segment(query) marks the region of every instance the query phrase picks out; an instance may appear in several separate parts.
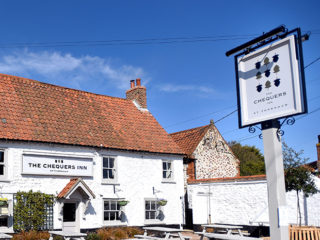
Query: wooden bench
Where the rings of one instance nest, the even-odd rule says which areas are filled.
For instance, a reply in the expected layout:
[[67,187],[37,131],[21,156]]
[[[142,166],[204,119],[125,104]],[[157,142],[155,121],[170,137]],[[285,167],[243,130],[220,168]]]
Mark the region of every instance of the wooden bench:
[[254,240],[263,239],[261,238],[250,237],[237,235],[226,234],[210,233],[196,232],[197,234],[201,235],[210,239],[228,240]]
[[308,240],[320,240],[320,228],[303,226],[290,226],[289,229],[290,236],[289,237],[290,240],[303,240],[301,239]]

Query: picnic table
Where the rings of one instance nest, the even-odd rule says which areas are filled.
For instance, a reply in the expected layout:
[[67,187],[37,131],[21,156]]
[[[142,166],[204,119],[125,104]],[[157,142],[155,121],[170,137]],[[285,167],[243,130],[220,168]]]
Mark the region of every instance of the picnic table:
[[[184,236],[180,233],[184,230],[176,228],[160,227],[144,227],[143,229],[145,230],[144,235],[135,235],[136,239],[137,238],[152,240],[166,240],[175,238],[179,238],[181,240],[190,239],[190,237],[188,237]],[[148,235],[148,231],[155,232],[157,232],[156,236],[154,236]]]
[[244,228],[241,226],[232,225],[220,224],[211,224],[207,225],[202,225],[203,229],[203,233],[204,231],[205,233],[207,228],[212,228],[216,231],[221,231],[221,230],[226,232],[228,236],[229,235],[231,235],[235,230],[240,236],[244,236],[241,230],[242,229]]
[[[245,236],[241,230],[244,227],[240,226],[233,225],[219,224],[212,224],[208,225],[202,225],[204,231],[200,232],[196,232],[196,234],[201,235],[200,240],[201,240],[205,237],[209,239],[231,240],[256,240],[261,238],[259,238],[249,237]],[[215,232],[214,233],[210,233],[206,232],[207,227],[208,228],[214,228]],[[223,234],[221,234],[221,231],[223,231]],[[235,233],[237,234],[232,234]]]
[[11,239],[12,237],[12,236],[4,233],[0,233],[0,239]]
[[200,232],[199,235],[201,235],[201,240],[203,237],[207,237],[209,239],[229,240],[256,240],[260,239],[262,240],[262,238],[249,237],[237,235],[228,234],[210,233],[206,233]]
[[55,235],[64,237],[64,239],[69,240],[73,238],[77,238],[83,240],[85,240],[85,238],[87,235],[88,234],[78,232],[62,231],[49,231],[50,236],[49,240],[53,240],[53,236],[55,236]]

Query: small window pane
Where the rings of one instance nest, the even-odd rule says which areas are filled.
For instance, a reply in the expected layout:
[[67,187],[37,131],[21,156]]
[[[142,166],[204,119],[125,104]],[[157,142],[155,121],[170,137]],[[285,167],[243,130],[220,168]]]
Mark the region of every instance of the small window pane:
[[104,201],[104,210],[109,210],[110,209],[109,202],[110,201],[106,201],[105,203]]
[[111,222],[112,220],[116,220],[116,217],[115,212],[110,212],[110,218]]
[[109,170],[108,171],[108,178],[110,179],[114,179],[114,174],[112,169],[111,169]]
[[109,167],[109,163],[108,158],[103,158],[103,167],[109,168],[107,167]]
[[4,162],[4,152],[0,152],[0,162]]
[[157,202],[153,201],[151,203],[151,208],[152,210],[156,210],[156,203]]
[[104,169],[103,170],[103,178],[108,178],[108,170]]
[[168,162],[167,165],[168,168],[167,169],[171,170],[171,162]]
[[114,158],[109,158],[109,168],[114,168]]
[[0,165],[0,175],[4,175],[4,165]]
[[150,206],[150,201],[146,201],[146,208],[145,206],[146,210],[150,210],[151,209]]
[[150,219],[155,219],[155,212],[150,212]]
[[112,201],[111,206],[111,210],[116,210],[116,202]]
[[166,170],[167,169],[167,165],[166,162],[163,162],[163,170]]

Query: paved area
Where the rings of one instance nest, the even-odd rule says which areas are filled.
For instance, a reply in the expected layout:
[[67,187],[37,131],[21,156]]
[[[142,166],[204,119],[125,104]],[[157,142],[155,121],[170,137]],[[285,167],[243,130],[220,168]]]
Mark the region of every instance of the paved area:
[[182,235],[191,237],[191,240],[200,240],[200,236],[196,234],[191,230],[187,230],[183,232]]

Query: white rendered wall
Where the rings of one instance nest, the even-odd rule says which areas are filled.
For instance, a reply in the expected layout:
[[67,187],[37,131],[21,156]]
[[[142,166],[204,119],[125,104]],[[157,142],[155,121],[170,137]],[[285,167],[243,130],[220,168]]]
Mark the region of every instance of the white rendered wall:
[[[130,201],[125,208],[127,221],[120,223],[124,225],[139,226],[146,224],[145,219],[145,205],[144,200],[148,198],[152,199],[163,198],[168,200],[167,205],[163,207],[164,217],[163,221],[153,222],[148,223],[167,224],[183,224],[182,199],[184,190],[183,167],[182,157],[181,156],[140,153],[133,153],[122,151],[109,151],[84,147],[42,144],[9,142],[0,142],[0,148],[6,150],[8,163],[8,178],[5,182],[0,180],[0,194],[10,200],[13,198],[13,194],[19,191],[40,191],[44,193],[57,195],[73,177],[67,176],[49,176],[21,175],[22,167],[22,156],[25,151],[33,151],[46,154],[50,153],[58,155],[69,154],[76,156],[85,156],[93,158],[93,177],[82,177],[85,182],[96,196],[90,203],[86,213],[83,212],[84,204],[80,203],[79,209],[80,217],[80,228],[86,229],[112,225],[112,223],[103,223],[103,198],[124,198]],[[116,156],[117,172],[118,175],[116,184],[102,184],[102,155],[109,155]],[[162,159],[172,160],[174,173],[174,181],[169,183],[162,182]],[[54,229],[62,229],[62,217],[60,212],[59,204],[55,204],[54,209]],[[153,195],[153,186],[157,191]],[[119,225],[119,222],[113,224]]]
[[[193,211],[193,224],[202,224],[209,223],[209,213],[211,213],[211,223],[220,223],[240,225],[250,225],[267,224],[269,220],[268,213],[267,184],[265,180],[262,181],[224,182],[188,184],[189,205]],[[320,226],[320,193],[314,195],[308,198],[304,198],[301,192],[300,197],[300,202],[302,218],[302,224],[307,225]],[[289,224],[297,224],[297,201],[295,192],[287,192],[288,218]],[[320,178],[315,178],[319,190],[320,188]]]

